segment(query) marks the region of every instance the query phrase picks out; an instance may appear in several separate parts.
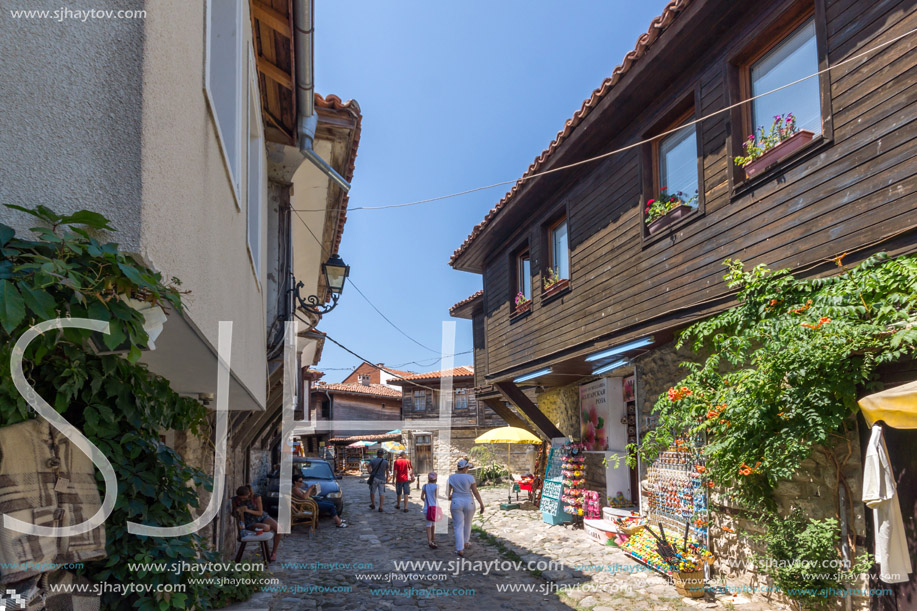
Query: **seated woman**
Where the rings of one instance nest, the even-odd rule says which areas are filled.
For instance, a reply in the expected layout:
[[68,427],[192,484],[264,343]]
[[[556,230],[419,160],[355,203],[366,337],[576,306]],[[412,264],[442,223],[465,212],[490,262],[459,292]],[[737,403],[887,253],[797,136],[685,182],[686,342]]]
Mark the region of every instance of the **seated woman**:
[[233,497],[233,512],[242,507],[244,529],[253,530],[258,527],[274,533],[273,542],[270,559],[271,563],[276,561],[277,549],[280,538],[277,522],[273,519],[263,510],[261,497],[253,494],[251,485],[243,485],[237,489],[237,496]]
[[[302,488],[304,484],[303,476],[300,474],[294,474],[292,480],[292,499],[306,499],[310,498],[318,491],[314,484],[304,491]],[[320,511],[325,511],[330,512],[337,528],[344,528],[348,526],[337,514],[334,504],[330,502],[317,499],[313,499],[316,503]]]

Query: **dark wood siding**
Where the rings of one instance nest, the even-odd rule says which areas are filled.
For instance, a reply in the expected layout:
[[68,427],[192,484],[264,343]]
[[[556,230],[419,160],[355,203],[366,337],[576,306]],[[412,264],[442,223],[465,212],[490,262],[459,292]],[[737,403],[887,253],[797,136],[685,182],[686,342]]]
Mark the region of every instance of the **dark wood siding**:
[[[491,252],[484,267],[486,344],[474,360],[479,372],[494,376],[618,330],[637,328],[672,311],[700,305],[729,293],[722,279],[724,259],[737,257],[749,265],[763,263],[773,268],[806,268],[844,252],[851,252],[846,261],[853,262],[886,247],[882,240],[917,224],[917,155],[917,57],[913,35],[830,73],[833,139],[813,147],[758,183],[733,193],[729,180],[730,118],[727,112],[705,121],[700,128],[705,209],[664,239],[643,241],[641,205],[641,154],[635,149],[574,171],[556,192],[528,194],[532,220],[513,234],[528,236],[532,254],[534,303],[531,315],[510,322],[511,277],[507,251]],[[915,1],[826,0],[824,15],[828,60],[833,64],[917,27]],[[699,86],[699,116],[723,108],[734,101],[727,82],[727,63],[743,32],[754,27],[753,22],[718,30],[738,38],[724,38],[696,59],[696,69],[678,80],[679,86],[658,103],[661,108]],[[563,201],[569,213],[572,290],[561,298],[543,304],[540,273],[546,254],[543,227]],[[636,141],[653,122],[659,109],[649,108],[606,145],[606,150]],[[917,238],[896,242],[891,253],[915,252]]]

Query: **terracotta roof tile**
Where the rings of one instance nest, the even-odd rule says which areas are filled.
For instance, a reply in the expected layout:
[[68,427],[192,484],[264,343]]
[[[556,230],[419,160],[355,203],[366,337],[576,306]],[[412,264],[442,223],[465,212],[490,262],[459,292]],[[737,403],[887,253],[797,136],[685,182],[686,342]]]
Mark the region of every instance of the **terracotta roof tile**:
[[548,147],[538,156],[512,188],[489,212],[481,222],[477,224],[461,246],[455,250],[449,262],[452,266],[504,206],[518,193],[526,179],[538,172],[575,129],[609,92],[612,88],[630,69],[635,62],[646,53],[647,49],[657,40],[660,35],[693,0],[672,0],[666,7],[660,16],[654,18],[648,31],[639,37],[634,49],[626,54],[621,64],[615,68],[611,76],[606,78],[600,87],[594,91],[590,97],[584,101],[581,107],[565,125]]
[[401,384],[402,382],[425,381],[431,381],[440,379],[449,375],[453,377],[469,377],[474,375],[474,371],[473,367],[465,366],[446,370],[415,374],[396,379],[389,380],[389,384]]
[[454,312],[457,309],[472,302],[477,299],[482,297],[484,292],[483,290],[479,290],[470,296],[459,302],[453,305],[450,309],[450,314]]
[[[314,93],[314,103],[316,107],[337,110],[342,110],[350,113],[355,118],[355,124],[348,166],[342,177],[349,182],[353,179],[358,146],[360,141],[362,116],[359,104],[354,100],[342,101],[340,97],[333,94],[323,97],[319,93]],[[331,250],[332,254],[337,253],[341,242],[344,227],[347,217],[347,208],[349,201],[349,195],[345,193],[342,200],[338,224],[332,244]]]
[[313,387],[314,390],[321,391],[339,392],[390,398],[401,398],[402,394],[399,390],[380,384],[372,384],[368,385],[360,384],[326,384],[320,382]]

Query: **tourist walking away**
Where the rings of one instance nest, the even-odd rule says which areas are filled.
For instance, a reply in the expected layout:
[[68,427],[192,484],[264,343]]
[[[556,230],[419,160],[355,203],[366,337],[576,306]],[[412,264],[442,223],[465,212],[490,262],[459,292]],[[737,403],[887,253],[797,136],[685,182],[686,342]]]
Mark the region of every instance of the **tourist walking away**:
[[233,499],[232,505],[234,513],[237,509],[242,508],[242,522],[245,530],[253,530],[259,527],[274,533],[273,542],[270,558],[270,562],[276,561],[277,552],[280,536],[277,522],[266,513],[263,508],[261,497],[253,494],[252,485],[243,485],[237,489],[237,494]]
[[474,477],[468,471],[472,465],[467,459],[458,460],[457,472],[448,477],[448,497],[451,502],[451,510],[456,546],[456,554],[464,558],[464,549],[470,546],[470,537],[473,517],[475,512],[474,502],[475,498],[480,505],[481,514],[484,512],[484,504],[478,491]]
[[[304,479],[301,474],[294,474],[292,478],[292,498],[302,500],[309,499],[319,492],[318,485],[314,484],[307,489],[303,491]],[[326,500],[312,499],[317,505],[320,512],[325,512],[330,513],[338,528],[345,528],[348,526],[338,515],[335,505],[331,502]]]
[[426,530],[428,542],[428,546],[432,549],[439,548],[435,542],[435,523],[441,518],[442,514],[437,504],[437,497],[438,489],[437,480],[438,476],[434,471],[428,474],[428,482],[421,487],[421,500],[423,503],[423,512],[426,517]]
[[385,484],[389,479],[390,474],[388,461],[384,457],[384,450],[377,450],[377,456],[370,461],[370,475],[368,481],[370,489],[370,509],[376,509],[374,497],[378,493],[379,499],[378,511],[383,513],[383,504],[384,500]]
[[408,499],[410,491],[410,484],[414,481],[413,466],[410,461],[406,456],[406,452],[402,450],[399,455],[393,466],[393,473],[395,477],[396,497],[396,502],[395,509],[398,510],[402,497],[403,499],[403,512],[408,513]]

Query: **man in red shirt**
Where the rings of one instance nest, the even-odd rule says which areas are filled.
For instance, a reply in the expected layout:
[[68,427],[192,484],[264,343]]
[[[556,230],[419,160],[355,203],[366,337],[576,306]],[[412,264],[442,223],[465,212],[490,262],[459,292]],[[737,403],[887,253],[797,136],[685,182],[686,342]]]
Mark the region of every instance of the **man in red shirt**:
[[400,451],[398,459],[394,462],[393,469],[393,473],[395,477],[396,497],[395,509],[397,511],[402,495],[404,500],[403,507],[403,511],[408,513],[408,500],[410,489],[410,483],[413,478],[413,467],[410,461],[406,457],[405,451]]

